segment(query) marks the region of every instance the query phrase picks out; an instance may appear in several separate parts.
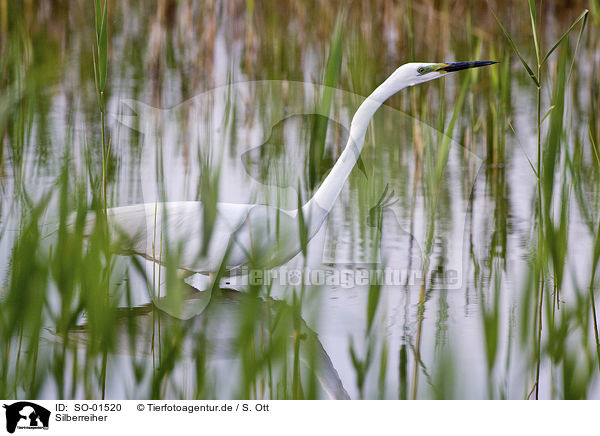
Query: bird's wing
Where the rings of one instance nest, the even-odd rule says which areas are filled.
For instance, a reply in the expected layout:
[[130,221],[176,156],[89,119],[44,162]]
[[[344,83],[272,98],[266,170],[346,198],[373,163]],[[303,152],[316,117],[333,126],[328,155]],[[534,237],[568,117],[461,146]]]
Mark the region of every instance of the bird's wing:
[[212,219],[205,211],[202,202],[181,202],[149,203],[108,209],[108,219],[114,239],[113,246],[120,252],[132,252],[163,264],[167,255],[179,268],[200,273],[216,272],[219,268],[227,252],[226,269],[233,274],[240,273],[240,269],[252,262],[254,267],[271,268],[286,262],[301,251],[300,235],[307,231],[306,240],[311,239],[313,232],[309,228],[320,226],[326,213],[321,211],[308,214],[303,218],[309,227],[301,232],[296,211],[287,211],[265,205],[249,205],[229,203],[218,203]]
[[217,213],[210,226],[205,221],[203,202],[183,201],[181,202],[149,203],[113,208],[109,209],[107,216],[113,238],[113,246],[120,252],[133,252],[151,260],[162,263],[166,255],[176,256],[178,267],[197,272],[211,272],[217,270],[227,249],[231,236],[243,221],[252,205],[221,203],[217,204]]

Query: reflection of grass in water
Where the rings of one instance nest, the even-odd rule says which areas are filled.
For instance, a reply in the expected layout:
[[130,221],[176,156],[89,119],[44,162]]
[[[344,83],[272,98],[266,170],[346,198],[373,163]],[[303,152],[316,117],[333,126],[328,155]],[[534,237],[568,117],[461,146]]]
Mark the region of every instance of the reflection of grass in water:
[[[370,177],[349,180],[351,197],[361,200],[342,209],[355,245],[390,237],[366,227],[364,218],[388,181],[399,196],[406,223],[426,229],[427,270],[447,264],[449,253],[434,253],[432,241],[445,233],[451,207],[462,200],[489,201],[489,206],[472,209],[473,219],[487,218],[483,245],[477,239],[478,228],[467,228],[469,255],[464,294],[466,311],[477,300],[482,342],[468,345],[487,368],[486,380],[463,380],[461,356],[450,321],[456,314],[454,294],[425,287],[419,292],[403,288],[408,310],[399,345],[388,335],[397,333],[386,324],[387,316],[402,311],[390,304],[386,289],[374,284],[364,293],[364,322],[345,349],[355,377],[344,379],[345,387],[366,397],[456,397],[471,389],[491,397],[526,397],[533,386],[545,397],[582,398],[590,396],[600,365],[595,302],[600,245],[598,221],[598,98],[581,101],[576,92],[597,96],[593,79],[586,83],[583,63],[573,63],[576,45],[593,52],[598,33],[597,1],[593,1],[589,26],[579,42],[574,34],[538,72],[543,44],[538,40],[533,71],[541,85],[532,96],[514,87],[528,77],[511,68],[507,46],[487,10],[469,7],[467,32],[453,32],[447,3],[436,9],[428,2],[420,2],[405,15],[407,4],[388,5],[385,24],[358,8],[348,8],[340,50],[332,50],[331,68],[325,68],[336,10],[324,3],[318,12],[276,5],[243,15],[244,72],[248,78],[304,79],[302,67],[308,56],[317,56],[317,71],[327,71],[324,81],[365,95],[395,66],[407,60],[446,60],[450,57],[475,58],[487,51],[505,62],[474,80],[471,74],[449,83],[421,87],[393,98],[389,104],[404,109],[465,145],[466,150],[486,157],[485,195],[471,189],[476,173],[468,153],[461,154],[463,198],[453,198],[446,169],[455,152],[445,137],[437,138],[418,128],[402,131],[383,115],[373,122],[363,156]],[[111,369],[111,355],[126,350],[135,391],[130,396],[211,398],[223,380],[210,369],[219,343],[205,331],[208,316],[179,322],[151,309],[152,318],[118,308],[134,300],[134,277],[144,270],[106,252],[106,230],[100,223],[88,231],[84,230],[88,208],[100,214],[107,203],[121,204],[120,155],[135,154],[137,137],[98,128],[98,108],[88,43],[74,44],[77,40],[94,41],[93,26],[66,34],[52,26],[36,26],[33,12],[19,11],[8,4],[9,19],[0,19],[0,150],[2,270],[0,312],[0,397],[38,397],[52,380],[60,397],[102,397],[104,367],[108,381],[120,379]],[[214,300],[214,308],[233,308],[231,349],[240,362],[233,397],[307,398],[320,395],[318,373],[302,369],[320,360],[320,343],[301,318],[312,304],[314,289],[297,289],[289,305],[255,297],[266,289],[251,289],[251,295]],[[162,100],[161,77],[178,77],[182,89],[170,92],[186,97],[209,80],[212,61],[190,68],[188,45],[179,48],[172,29],[194,30],[180,26],[179,11],[132,10],[140,16],[140,35],[111,26],[106,47],[125,46],[109,51],[111,85],[116,98],[118,77],[156,78],[151,90],[133,89],[134,96],[150,94],[156,103]],[[531,220],[536,221],[536,236],[524,242],[532,259],[529,263],[514,253],[515,197],[522,189],[510,172],[525,151],[539,177]],[[533,157],[513,111],[514,101],[527,102],[535,117],[538,160]],[[63,86],[70,113],[64,139],[52,132],[56,106],[52,97],[58,79]],[[592,254],[589,272],[581,282],[572,267],[588,256],[577,253],[570,237],[579,217],[583,217],[587,241],[578,248]],[[192,36],[202,54],[194,59],[211,59],[214,31]],[[533,23],[514,19],[510,32],[519,48]],[[164,253],[169,258],[166,279],[173,287],[182,286],[174,267],[178,253]],[[185,387],[176,374],[192,359],[192,387]],[[74,59],[57,68],[63,39]],[[156,350],[156,365],[150,369],[138,351]],[[108,22],[117,24],[124,9],[112,2]],[[261,95],[251,110],[263,110],[276,103]],[[391,43],[369,28],[399,31]],[[90,23],[91,17],[71,9],[69,17],[79,23]],[[514,308],[509,300],[510,279],[520,291]],[[145,50],[151,26],[162,30],[150,39],[159,49]],[[61,341],[39,342],[48,326]],[[204,201],[212,180],[202,179],[199,191]],[[514,263],[525,265],[527,273],[519,278],[512,270]],[[443,46],[430,42],[441,34],[446,36]],[[78,156],[78,144],[88,143],[87,151]],[[513,129],[524,144],[519,145],[511,138]],[[84,138],[72,127],[84,125]],[[422,209],[423,223],[411,211]],[[297,26],[289,26],[289,16],[295,16]],[[323,96],[318,103],[336,105]],[[524,362],[526,375],[515,369]]]
[[[537,250],[534,255],[536,260],[533,274],[535,282],[536,315],[533,323],[536,332],[535,345],[536,350],[535,369],[535,381],[529,395],[535,392],[535,398],[539,398],[540,378],[540,369],[542,361],[542,335],[544,316],[544,303],[552,315],[545,321],[548,325],[548,341],[551,347],[556,347],[562,350],[549,356],[553,365],[567,367],[571,364],[564,350],[564,334],[559,333],[565,326],[555,325],[556,320],[555,315],[560,306],[561,291],[567,251],[568,235],[568,213],[571,181],[567,178],[566,166],[561,170],[557,168],[563,149],[565,98],[565,91],[575,60],[571,64],[571,68],[567,74],[567,60],[566,51],[562,49],[558,63],[558,69],[552,83],[554,89],[551,98],[552,105],[542,117],[542,95],[545,83],[543,73],[545,64],[551,55],[569,35],[578,23],[582,22],[576,47],[578,48],[587,22],[588,10],[584,11],[550,49],[543,55],[538,29],[535,2],[531,0],[529,6],[533,43],[535,48],[536,66],[532,69],[528,64],[512,39],[499,20],[497,20],[511,46],[537,89],[537,122],[536,126],[537,146],[537,163],[535,168],[531,165],[537,179]],[[585,391],[579,392],[564,380],[563,393],[568,397],[578,397],[585,396]],[[590,300],[594,321],[596,345],[598,343],[594,296],[592,291]],[[549,310],[548,298],[544,299],[546,283],[551,282],[552,290],[552,304]],[[557,197],[555,190],[556,171],[562,175],[562,185]],[[549,122],[545,143],[542,142],[542,122],[548,118]],[[497,322],[490,322],[489,318],[483,317],[488,320],[489,330],[497,329]],[[564,309],[561,313],[561,321],[568,323]],[[488,365],[496,353],[488,351]],[[565,378],[572,375],[564,374]],[[564,148],[566,154],[569,149]]]

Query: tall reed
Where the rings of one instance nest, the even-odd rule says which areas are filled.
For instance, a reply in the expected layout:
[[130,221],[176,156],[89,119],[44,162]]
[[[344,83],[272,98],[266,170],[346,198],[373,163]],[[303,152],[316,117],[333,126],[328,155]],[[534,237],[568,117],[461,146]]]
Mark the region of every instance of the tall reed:
[[[542,122],[555,110],[562,121],[563,112],[564,88],[558,97],[560,108],[554,105],[547,109],[545,114],[542,118],[542,97],[545,78],[544,69],[550,56],[569,35],[581,20],[582,22],[577,42],[578,46],[586,24],[589,11],[585,9],[569,28],[544,55],[541,48],[541,40],[538,35],[540,32],[536,17],[535,0],[529,0],[529,13],[533,43],[535,50],[535,72],[529,65],[506,29],[496,14],[492,11],[496,20],[512,49],[518,57],[522,65],[536,88],[536,136],[537,162],[534,170],[537,181],[537,242],[536,265],[537,276],[536,280],[538,297],[536,309],[536,347],[537,361],[535,373],[535,381],[531,392],[535,392],[535,399],[539,398],[540,373],[542,341],[543,309],[546,265],[544,260],[550,257],[549,248],[545,241],[554,241],[552,237],[548,238],[550,227],[554,228],[552,223],[551,208],[554,178],[554,164],[557,154],[557,133],[553,133],[554,128],[558,133],[563,128],[556,123],[551,123],[548,138],[549,149],[544,151],[542,145]],[[558,300],[560,284],[558,280],[555,284],[555,295]],[[558,77],[557,81],[565,81],[564,77]],[[554,272],[560,274],[555,267]],[[563,82],[558,83],[564,86]]]

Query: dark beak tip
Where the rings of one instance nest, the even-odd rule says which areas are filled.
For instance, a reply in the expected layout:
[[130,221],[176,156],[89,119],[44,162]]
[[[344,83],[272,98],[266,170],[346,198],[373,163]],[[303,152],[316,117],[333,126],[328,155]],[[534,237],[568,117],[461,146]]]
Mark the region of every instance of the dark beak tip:
[[471,68],[481,67],[499,63],[498,61],[470,61],[466,62],[457,62],[449,63],[441,70],[448,72],[453,72]]

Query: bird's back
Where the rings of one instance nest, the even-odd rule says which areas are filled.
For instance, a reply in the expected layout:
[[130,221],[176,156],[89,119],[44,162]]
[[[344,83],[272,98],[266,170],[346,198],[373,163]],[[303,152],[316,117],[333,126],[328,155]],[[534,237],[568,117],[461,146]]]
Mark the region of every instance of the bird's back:
[[300,229],[301,222],[296,211],[287,211],[266,205],[250,205],[230,203],[217,203],[215,214],[206,213],[203,202],[184,201],[180,202],[148,203],[109,209],[107,214],[114,246],[118,252],[132,252],[163,264],[166,256],[170,256],[181,269],[202,273],[216,272],[227,254],[226,272],[238,274],[241,268],[248,265],[258,268],[270,268],[283,264],[301,251],[300,236],[304,231],[308,240],[312,235],[309,223],[314,220],[315,228],[319,228],[327,213],[315,210],[303,218],[307,229]]
[[114,246],[119,252],[132,252],[143,256],[148,259],[163,263],[166,256],[175,256],[179,268],[197,272],[212,272],[218,268],[227,248],[231,236],[247,215],[251,205],[224,203],[217,204],[217,212],[213,219],[206,215],[203,203],[198,201],[182,201],[180,202],[150,203],[119,207],[109,209],[107,215]]

